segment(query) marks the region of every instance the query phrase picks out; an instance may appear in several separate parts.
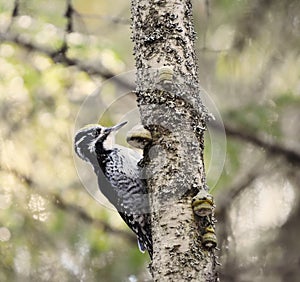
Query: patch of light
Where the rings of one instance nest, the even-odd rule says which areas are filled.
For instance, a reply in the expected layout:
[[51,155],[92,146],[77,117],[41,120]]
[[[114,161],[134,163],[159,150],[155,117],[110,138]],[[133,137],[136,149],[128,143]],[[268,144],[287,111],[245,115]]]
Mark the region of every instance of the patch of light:
[[290,182],[283,178],[279,179],[279,175],[271,178],[263,179],[254,183],[254,187],[248,189],[238,198],[230,212],[232,223],[233,236],[238,243],[239,249],[243,250],[252,246],[263,238],[262,236],[266,230],[281,227],[286,221],[293,207],[293,203],[295,196],[293,188]]
[[232,44],[234,36],[234,30],[231,26],[227,25],[224,24],[219,27],[211,37],[210,40],[210,44],[213,49],[218,50],[225,50],[230,48]]
[[[5,32],[7,31],[6,29],[9,25],[11,22],[11,15],[2,13],[0,16],[0,30],[1,32]],[[0,3],[3,4],[3,3],[4,2]]]
[[50,24],[46,24],[35,36],[35,41],[39,44],[43,45],[44,44],[52,44],[54,40],[57,40],[58,32],[57,28],[54,25]]
[[0,209],[4,209],[3,210],[8,208],[10,207],[12,200],[11,202],[11,197],[10,195],[6,195],[0,194]]
[[44,56],[39,55],[35,54],[32,61],[35,66],[38,70],[43,71],[50,67],[51,66],[51,62],[50,62],[49,58],[47,58]]
[[138,281],[136,277],[137,276],[131,275],[128,277],[129,282],[137,282]]
[[288,181],[284,181],[277,183],[274,181],[264,185],[263,183],[258,183],[257,188],[257,198],[259,203],[255,217],[255,222],[257,227],[264,228],[270,228],[279,227],[283,225],[287,219],[292,209],[293,203],[295,197],[293,189],[291,185]]
[[23,275],[24,276],[28,276],[30,275],[31,263],[31,257],[30,253],[26,247],[21,247],[23,248],[19,248],[16,250],[16,254],[14,260],[14,268],[16,272]]
[[0,55],[1,57],[5,57],[5,58],[13,56],[15,52],[15,50],[11,45],[7,44],[2,44],[0,47]]
[[115,72],[119,72],[123,70],[124,69],[124,65],[123,62],[118,59],[117,59],[116,55],[112,50],[108,49],[103,49],[100,55],[100,58],[103,65],[112,70]]
[[42,126],[46,128],[50,128],[53,127],[53,117],[51,113],[47,112],[41,112],[40,114],[39,112],[38,118],[39,122]]
[[77,245],[78,253],[79,253],[81,258],[82,258],[82,260],[89,254],[90,250],[89,244],[86,242],[82,241]]
[[8,91],[13,99],[16,99],[21,102],[26,102],[28,99],[28,92],[26,88],[24,88],[24,81],[22,77],[20,76],[14,76],[10,81],[8,87]]
[[79,33],[75,32],[68,34],[68,39],[69,43],[73,44],[74,45],[79,45],[84,44],[85,40],[85,38]]
[[32,23],[32,19],[31,17],[27,15],[24,15],[19,17],[17,23],[18,21],[19,26],[25,29],[29,28]]
[[11,237],[11,233],[9,229],[5,227],[1,227],[0,230],[0,241],[4,242],[9,241]]
[[40,196],[36,194],[32,194],[34,195],[31,195],[28,205],[28,206],[30,210],[33,214],[33,218],[40,221],[45,221],[48,219],[49,215],[49,214],[46,210],[45,203],[46,205],[46,203],[45,199]]
[[63,254],[62,252],[60,260],[64,268],[70,271],[76,276],[78,276],[80,272],[80,269],[78,265],[74,259],[74,257],[67,251],[63,251]]
[[61,119],[64,119],[69,117],[71,112],[70,113],[70,108],[68,106],[64,105],[59,105],[58,107],[57,105],[56,112],[55,110],[57,116]]

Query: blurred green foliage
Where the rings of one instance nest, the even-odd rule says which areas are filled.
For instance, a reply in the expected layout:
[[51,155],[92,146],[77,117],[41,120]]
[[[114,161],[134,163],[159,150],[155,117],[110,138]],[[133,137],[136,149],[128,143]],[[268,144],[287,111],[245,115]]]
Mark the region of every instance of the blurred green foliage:
[[[54,53],[66,43],[68,47],[66,54],[68,58],[83,62],[86,66],[103,67],[116,74],[131,70],[134,65],[129,24],[129,3],[121,0],[114,1],[78,0],[71,2],[76,12],[72,15],[73,31],[67,35],[64,30],[67,23],[65,15],[66,1],[19,1],[18,15],[11,17],[15,2],[0,0],[0,34],[14,35],[38,48],[26,48],[16,41],[1,38],[0,53],[0,171],[0,281],[136,281],[147,281],[149,275],[146,267],[149,261],[148,256],[140,253],[127,228],[116,213],[100,205],[87,193],[79,179],[74,165],[72,141],[76,116],[84,100],[106,80],[98,74],[91,74],[76,65],[68,65],[55,61]],[[199,37],[195,45],[199,62],[199,74],[202,85],[213,99],[225,122],[243,131],[300,151],[299,120],[300,89],[299,20],[300,5],[298,1],[267,1],[233,0],[209,1],[209,7],[205,6],[206,1],[194,1],[195,26]],[[233,281],[225,275],[228,270],[242,274],[237,281],[297,281],[284,279],[275,271],[271,276],[272,265],[280,264],[284,257],[284,252],[267,261],[262,253],[257,251],[263,237],[264,249],[273,250],[275,238],[270,235],[270,229],[280,237],[280,226],[265,223],[265,233],[255,227],[255,215],[271,219],[270,213],[275,212],[272,206],[268,208],[268,199],[259,200],[259,183],[264,183],[264,187],[282,185],[270,196],[271,202],[279,195],[283,200],[277,202],[277,210],[287,210],[283,221],[288,223],[292,205],[296,209],[298,205],[297,189],[300,184],[290,176],[294,168],[265,156],[265,150],[248,143],[227,137],[227,155],[221,176],[213,190],[220,203],[235,182],[252,173],[253,167],[259,170],[259,181],[249,186],[249,194],[242,202],[239,197],[227,208],[232,220],[227,223],[231,232],[221,239],[223,250],[229,248],[231,252],[222,251],[224,281]],[[117,97],[118,88],[109,86],[101,101],[104,109]],[[104,124],[114,124],[121,112],[114,108],[101,118]],[[74,211],[70,206],[75,206],[92,218],[109,225],[116,233],[108,230]],[[213,149],[210,142],[206,142],[205,157],[208,165]],[[136,102],[130,98],[126,103],[134,108]],[[247,252],[256,254],[248,258],[240,255]],[[254,270],[256,264],[262,265],[260,272]],[[64,203],[60,205],[56,195],[60,196]],[[249,223],[239,221],[240,217]],[[298,246],[293,246],[295,251],[299,250]],[[242,245],[246,239],[248,246]]]

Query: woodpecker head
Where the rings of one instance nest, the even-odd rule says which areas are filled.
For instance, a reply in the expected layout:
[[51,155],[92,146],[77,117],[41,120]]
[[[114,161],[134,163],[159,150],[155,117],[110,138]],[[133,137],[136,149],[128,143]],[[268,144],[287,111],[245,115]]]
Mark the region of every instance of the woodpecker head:
[[86,161],[90,162],[92,158],[96,157],[96,143],[101,142],[104,150],[109,150],[113,148],[114,142],[114,133],[126,124],[128,122],[123,122],[121,123],[109,128],[107,128],[97,124],[88,125],[79,130],[76,134],[74,139],[74,143],[75,151],[80,158]]

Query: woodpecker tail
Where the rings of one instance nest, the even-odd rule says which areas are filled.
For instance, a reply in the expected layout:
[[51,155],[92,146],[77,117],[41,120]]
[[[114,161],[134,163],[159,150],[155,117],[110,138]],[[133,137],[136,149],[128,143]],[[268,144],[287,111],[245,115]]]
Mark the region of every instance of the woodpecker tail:
[[139,249],[143,254],[145,252],[146,248],[141,240],[137,239]]

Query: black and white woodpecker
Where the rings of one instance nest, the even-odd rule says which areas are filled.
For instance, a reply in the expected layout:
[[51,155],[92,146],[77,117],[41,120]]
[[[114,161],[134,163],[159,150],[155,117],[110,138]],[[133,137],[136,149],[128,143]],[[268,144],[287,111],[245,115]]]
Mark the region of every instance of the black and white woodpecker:
[[151,258],[153,253],[149,207],[149,203],[147,189],[144,181],[141,176],[141,171],[138,164],[142,156],[134,150],[115,144],[114,139],[115,132],[125,125],[128,122],[123,122],[119,124],[108,128],[96,124],[88,125],[78,131],[75,136],[74,143],[75,151],[82,160],[89,162],[92,166],[96,175],[97,175],[99,188],[105,197],[112,203],[119,213],[122,218],[137,236],[139,248],[143,252],[147,250]]

